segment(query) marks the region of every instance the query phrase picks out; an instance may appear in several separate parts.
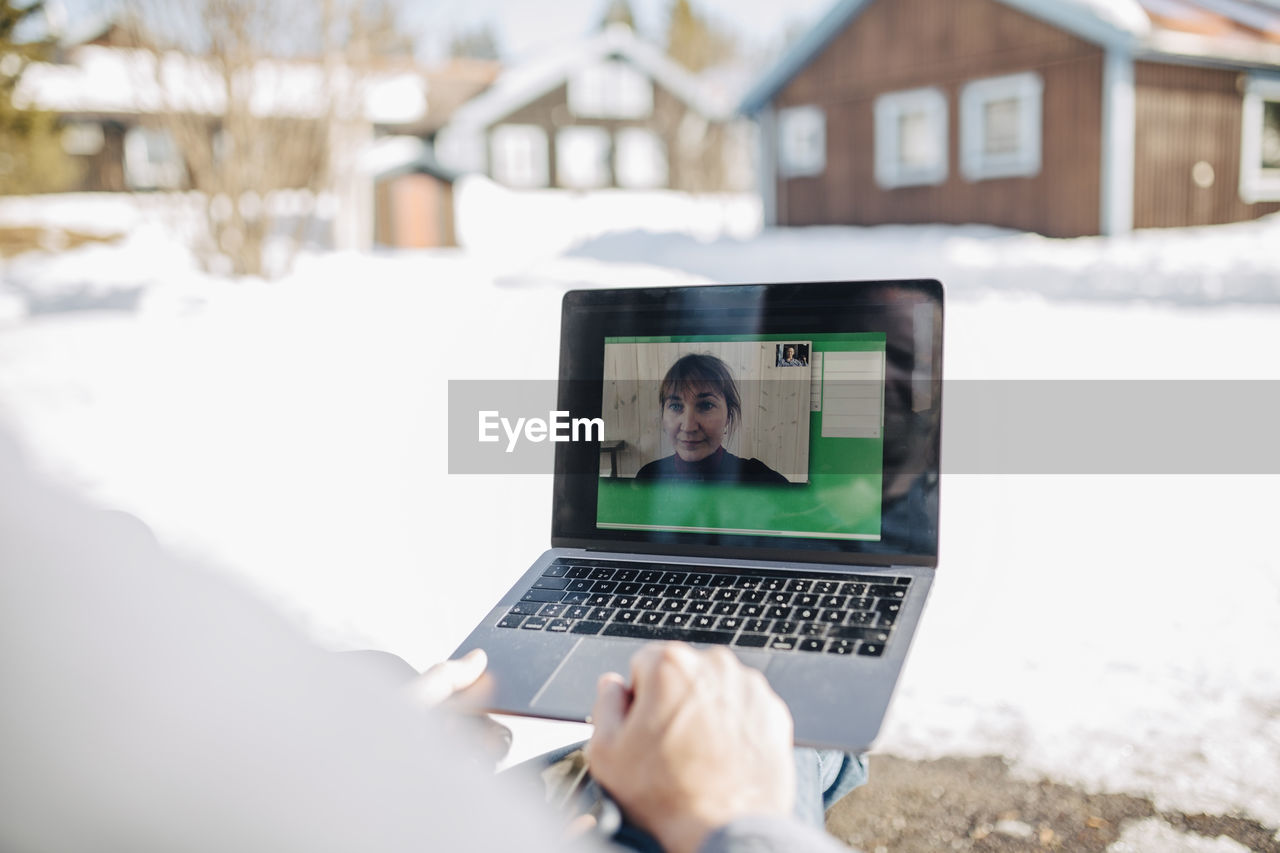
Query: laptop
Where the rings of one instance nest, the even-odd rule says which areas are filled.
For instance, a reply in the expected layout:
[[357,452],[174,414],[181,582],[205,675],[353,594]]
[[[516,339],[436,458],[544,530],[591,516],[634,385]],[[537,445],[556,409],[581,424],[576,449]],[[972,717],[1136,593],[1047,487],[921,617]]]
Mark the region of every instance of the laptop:
[[907,280],[581,290],[563,296],[557,407],[575,427],[556,445],[551,549],[542,554],[466,638],[455,654],[479,647],[488,652],[492,711],[584,722],[594,701],[597,677],[608,670],[628,675],[630,657],[646,642],[665,639],[725,647],[763,674],[793,713],[797,744],[854,751],[866,750],[878,734],[928,595],[937,565],[942,362],[943,288],[936,280]]

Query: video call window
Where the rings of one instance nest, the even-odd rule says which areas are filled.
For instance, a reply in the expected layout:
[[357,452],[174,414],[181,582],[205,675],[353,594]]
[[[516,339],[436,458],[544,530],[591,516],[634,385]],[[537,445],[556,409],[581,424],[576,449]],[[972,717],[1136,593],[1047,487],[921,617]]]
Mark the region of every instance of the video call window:
[[602,415],[605,425],[597,515],[599,528],[863,539],[879,539],[883,443],[885,340],[884,333],[848,333],[789,338],[765,336],[606,339]]

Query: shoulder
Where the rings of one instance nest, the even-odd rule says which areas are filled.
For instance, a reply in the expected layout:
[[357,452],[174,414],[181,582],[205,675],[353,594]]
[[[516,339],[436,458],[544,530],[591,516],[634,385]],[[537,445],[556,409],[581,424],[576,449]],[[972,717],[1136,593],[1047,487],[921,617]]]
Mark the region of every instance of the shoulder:
[[739,469],[741,479],[752,482],[785,484],[789,482],[785,477],[772,469],[760,460],[754,457],[749,459],[739,459]]
[[647,463],[638,470],[635,476],[636,480],[654,479],[669,475],[673,468],[673,462],[674,456],[670,456]]

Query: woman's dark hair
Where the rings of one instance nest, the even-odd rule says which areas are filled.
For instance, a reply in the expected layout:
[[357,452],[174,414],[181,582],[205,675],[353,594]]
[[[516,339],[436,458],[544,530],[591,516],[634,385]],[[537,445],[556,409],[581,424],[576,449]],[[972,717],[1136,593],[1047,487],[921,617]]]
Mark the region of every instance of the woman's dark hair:
[[727,364],[719,358],[709,354],[691,354],[683,356],[674,363],[663,378],[660,388],[659,405],[661,410],[670,396],[679,396],[685,391],[709,388],[724,396],[730,425],[737,425],[741,414],[741,402],[738,388]]

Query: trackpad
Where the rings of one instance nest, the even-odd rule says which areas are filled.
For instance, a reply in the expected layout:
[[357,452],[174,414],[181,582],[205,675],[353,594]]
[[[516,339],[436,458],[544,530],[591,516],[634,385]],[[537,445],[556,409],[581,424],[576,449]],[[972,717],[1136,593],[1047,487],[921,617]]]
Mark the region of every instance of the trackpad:
[[[634,654],[642,648],[643,644],[624,640],[584,639],[568,654],[562,663],[538,692],[531,703],[531,708],[579,719],[586,718],[595,701],[597,681],[602,674],[610,671],[620,673],[629,683],[631,670],[630,661]],[[763,670],[768,661],[768,655],[744,649],[734,649],[742,664]]]
[[606,672],[617,672],[630,681],[630,659],[642,646],[637,643],[623,641],[593,640],[579,642],[538,692],[531,704],[531,708],[568,714],[577,718],[585,718],[594,704],[598,678]]

